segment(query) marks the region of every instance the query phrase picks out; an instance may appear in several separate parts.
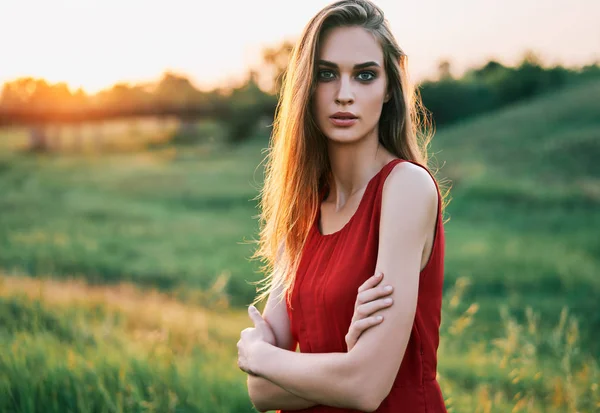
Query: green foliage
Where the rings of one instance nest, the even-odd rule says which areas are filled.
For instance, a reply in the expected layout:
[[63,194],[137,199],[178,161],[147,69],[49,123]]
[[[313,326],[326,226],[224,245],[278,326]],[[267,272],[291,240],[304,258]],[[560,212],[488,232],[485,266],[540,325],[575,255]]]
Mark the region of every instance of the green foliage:
[[587,66],[580,71],[570,70],[560,66],[548,68],[543,67],[534,54],[528,53],[517,67],[507,67],[498,62],[492,60],[481,67],[468,70],[462,78],[454,79],[450,73],[449,63],[445,62],[440,67],[441,74],[439,80],[428,80],[419,85],[424,105],[431,111],[437,125],[441,126],[459,121],[521,101],[559,89],[569,84],[574,84],[596,79],[600,66],[596,65]]
[[266,94],[260,89],[257,83],[257,75],[253,73],[247,83],[241,87],[234,89],[230,97],[230,102],[229,111],[226,115],[226,122],[229,142],[234,144],[243,141],[251,139],[264,134],[270,134],[270,129],[266,126],[272,124],[274,112],[277,102],[275,96]]

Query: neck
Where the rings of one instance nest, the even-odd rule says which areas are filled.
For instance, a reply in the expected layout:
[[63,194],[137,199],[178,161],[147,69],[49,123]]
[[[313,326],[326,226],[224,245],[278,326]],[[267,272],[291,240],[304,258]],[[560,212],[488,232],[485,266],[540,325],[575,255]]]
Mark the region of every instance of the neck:
[[378,173],[385,164],[396,157],[380,145],[375,131],[373,136],[366,137],[355,142],[349,143],[343,143],[332,141],[328,141],[328,151],[332,174],[332,180],[328,183],[329,191],[326,192],[333,194],[336,199],[346,199],[365,187],[374,175]]

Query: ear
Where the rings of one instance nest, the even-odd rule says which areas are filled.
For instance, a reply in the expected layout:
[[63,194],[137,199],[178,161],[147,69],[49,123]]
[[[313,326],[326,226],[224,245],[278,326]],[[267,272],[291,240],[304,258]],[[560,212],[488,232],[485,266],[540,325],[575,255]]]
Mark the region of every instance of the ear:
[[388,91],[385,96],[384,101],[384,103],[387,103],[391,98],[391,93],[392,92]]

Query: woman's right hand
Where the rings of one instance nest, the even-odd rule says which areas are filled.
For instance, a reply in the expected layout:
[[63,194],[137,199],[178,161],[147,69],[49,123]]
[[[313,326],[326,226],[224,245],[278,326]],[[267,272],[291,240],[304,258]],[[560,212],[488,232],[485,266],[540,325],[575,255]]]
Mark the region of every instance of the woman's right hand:
[[385,290],[386,285],[380,283],[383,278],[383,272],[372,276],[359,287],[352,320],[349,330],[345,337],[348,352],[353,348],[361,334],[370,327],[380,324],[383,320],[383,316],[379,319],[371,314],[377,311],[390,306],[393,302],[392,297],[385,297],[392,293],[393,289]]

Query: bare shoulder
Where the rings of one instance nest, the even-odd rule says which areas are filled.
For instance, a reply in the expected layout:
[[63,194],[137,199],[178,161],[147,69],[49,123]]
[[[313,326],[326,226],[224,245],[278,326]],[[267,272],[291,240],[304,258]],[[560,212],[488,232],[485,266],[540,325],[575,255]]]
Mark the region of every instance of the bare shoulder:
[[384,183],[382,196],[385,204],[391,204],[398,205],[399,202],[404,205],[411,204],[429,210],[430,208],[437,209],[437,203],[438,193],[437,186],[432,176],[422,167],[409,162],[401,162],[394,166]]

